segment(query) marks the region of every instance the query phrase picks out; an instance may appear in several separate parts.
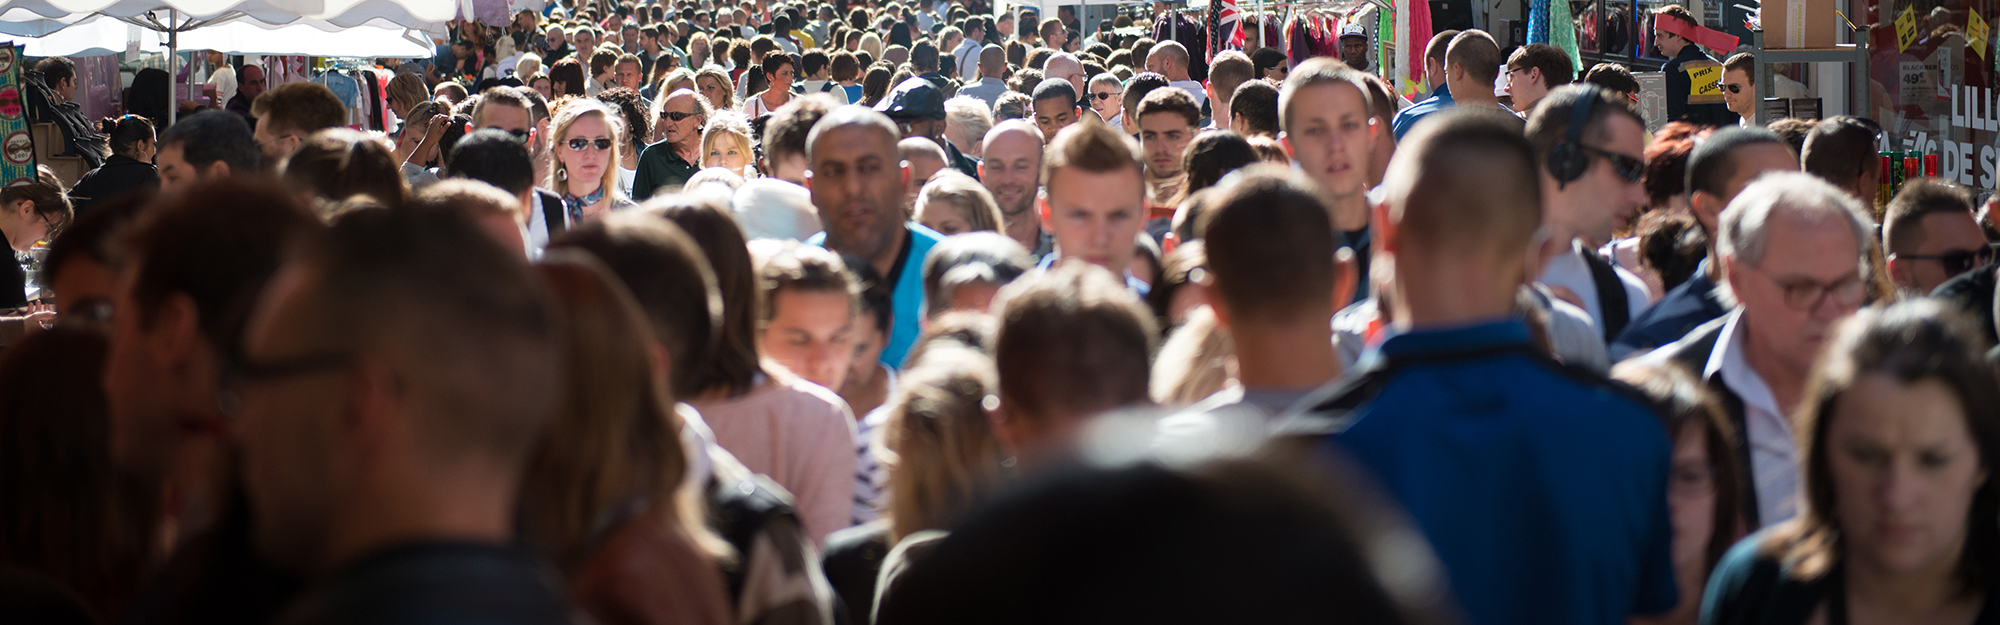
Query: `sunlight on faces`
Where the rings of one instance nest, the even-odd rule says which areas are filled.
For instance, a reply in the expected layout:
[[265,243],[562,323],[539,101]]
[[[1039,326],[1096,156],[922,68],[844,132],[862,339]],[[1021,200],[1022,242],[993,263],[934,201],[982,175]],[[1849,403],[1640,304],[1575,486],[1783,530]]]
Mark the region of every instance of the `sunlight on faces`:
[[717,133],[704,148],[701,167],[723,167],[740,174],[749,163],[751,152],[750,147],[737,135],[726,133]]
[[[1593,153],[1590,167],[1581,179],[1568,183],[1569,190],[1582,199],[1577,205],[1588,213],[1574,216],[1576,223],[1571,224],[1577,235],[1594,244],[1609,243],[1615,231],[1631,219],[1646,205],[1647,198],[1642,181],[1629,181],[1619,176],[1611,160]],[[1601,133],[1586,132],[1582,144],[1644,161],[1645,129],[1637,122],[1623,115],[1611,115],[1604,118]]]
[[[1726,107],[1730,111],[1746,117],[1755,114],[1755,106],[1758,101],[1755,84],[1747,72],[1738,70],[1725,70],[1723,77],[1724,87],[1722,91]],[[1738,91],[1734,93],[1730,92],[1728,86],[1735,86]]]
[[1123,168],[1097,174],[1072,167],[1060,167],[1051,174],[1048,201],[1048,223],[1064,261],[1080,259],[1106,268],[1123,277],[1135,254],[1135,241],[1144,221],[1144,198],[1142,182],[1137,168]]
[[[886,345],[887,336],[877,326],[878,316],[864,308],[854,320],[852,332],[853,354],[849,364],[847,376],[851,378],[863,375],[871,368],[878,366],[881,354]],[[858,418],[866,415],[857,415]]]
[[[662,104],[662,113],[658,123],[663,128],[664,140],[672,144],[681,144],[698,137],[705,119],[696,114],[695,97],[693,93],[676,93]],[[679,121],[675,121],[664,113],[679,113],[688,115]]]
[[[601,114],[585,114],[571,124],[564,135],[558,138],[558,155],[566,166],[570,180],[599,180],[612,160],[613,150],[598,150],[594,142],[601,139],[617,140]],[[592,142],[581,150],[571,149],[569,142],[576,139],[582,139]]]
[[1879,574],[1920,573],[1950,571],[1962,553],[1974,492],[1989,476],[1974,442],[1961,401],[1944,383],[1928,379],[1906,384],[1883,373],[1860,376],[1838,399],[1825,426],[1827,471],[1832,483],[1841,534],[1849,559]]
[[1035,123],[1044,135],[1051,137],[1061,130],[1076,122],[1078,118],[1078,109],[1074,106],[1064,106],[1062,98],[1054,98],[1034,101]]
[[825,228],[829,248],[870,259],[882,255],[894,244],[905,220],[902,204],[910,175],[897,155],[896,138],[881,132],[877,127],[858,124],[819,129],[816,144],[812,146],[807,185]]
[[1372,148],[1383,129],[1376,125],[1360,91],[1346,82],[1306,86],[1295,91],[1289,101],[1289,111],[1281,140],[1302,172],[1332,197],[1347,197],[1365,192]]
[[980,165],[981,181],[994,196],[1003,213],[1011,220],[1029,212],[1036,200],[1042,159],[1043,142],[1025,129],[1011,128],[992,135],[983,148],[984,159]]
[[641,87],[641,75],[639,63],[634,62],[618,63],[614,69],[614,76],[619,86],[636,91]]
[[[1750,349],[1768,353],[1800,371],[1807,371],[1836,324],[1859,308],[1866,289],[1854,236],[1846,222],[1838,215],[1804,216],[1783,207],[1773,211],[1765,228],[1765,250],[1761,263],[1755,267],[1742,258],[1725,257],[1727,282],[1744,306],[1743,321],[1748,324]],[[1814,285],[1840,285],[1831,292],[1820,291],[1820,297],[1805,307],[1794,307],[1787,302],[1787,287],[1812,289]]]
[[481,117],[473,122],[478,129],[492,128],[506,131],[510,133],[531,131],[533,127],[532,116],[528,110],[520,107],[497,104],[489,101],[486,105],[478,108]]
[[[1914,256],[1938,256],[1956,252],[1976,252],[1988,244],[1971,212],[1949,211],[1926,215],[1916,224],[1923,234],[1920,244],[1903,253]],[[1890,259],[1898,282],[1927,294],[1954,275],[1946,273],[1942,260],[1933,258],[1908,258],[1899,257]]]
[[1182,174],[1183,160],[1188,144],[1193,140],[1196,130],[1181,114],[1172,112],[1155,112],[1142,116],[1138,120],[1141,148],[1150,174],[1156,178],[1165,178]]
[[712,106],[723,107],[733,107],[730,88],[712,76],[704,76],[696,79],[696,84],[700,86],[700,90],[704,97],[708,99]]
[[967,211],[958,202],[935,200],[919,204],[914,218],[921,224],[945,236],[949,236],[970,231],[971,227]]
[[772,294],[773,316],[760,333],[760,343],[766,355],[806,380],[830,389],[840,389],[855,355],[855,318],[847,292],[783,288]]

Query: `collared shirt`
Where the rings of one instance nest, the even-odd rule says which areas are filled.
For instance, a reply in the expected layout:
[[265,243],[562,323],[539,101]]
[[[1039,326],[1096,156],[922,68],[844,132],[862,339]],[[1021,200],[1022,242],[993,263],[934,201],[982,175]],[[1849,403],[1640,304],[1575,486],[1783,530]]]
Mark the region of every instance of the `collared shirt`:
[[1709,261],[1703,259],[1694,274],[1684,283],[1671,290],[1637,317],[1608,347],[1608,353],[1613,363],[1627,359],[1641,352],[1677,341],[1702,324],[1721,317],[1730,310],[1722,302],[1715,283],[1709,278]]
[[638,202],[651,198],[659,189],[681,186],[699,170],[698,166],[683,159],[669,142],[663,140],[642,150],[635,177],[631,197]]
[[1376,361],[1360,377],[1334,383],[1301,403],[1312,408],[1288,427],[1314,434],[1331,453],[1343,454],[1367,469],[1402,506],[1431,543],[1470,623],[1620,623],[1629,615],[1665,612],[1677,604],[1666,493],[1671,445],[1647,403],[1598,377],[1553,363],[1533,348],[1524,322],[1506,319],[1447,330],[1415,330],[1388,338],[1363,362]]
[[1799,484],[1797,449],[1790,422],[1778,405],[1772,390],[1747,360],[1742,307],[1730,313],[1702,374],[1704,380],[1717,378],[1742,400],[1751,460],[1751,473],[1755,487],[1760,520],[1765,528],[1791,518],[1796,515]]
[[1455,107],[1455,102],[1447,86],[1441,86],[1435,91],[1433,96],[1398,112],[1392,120],[1392,129],[1395,138],[1399,141],[1417,121],[1435,112]]
[[[892,370],[900,370],[907,354],[919,335],[924,307],[923,266],[931,250],[944,237],[935,231],[915,222],[906,222],[905,226],[908,236],[901,245],[907,246],[905,253],[900,255],[901,264],[892,270],[892,275],[883,276],[891,291],[891,320],[889,337],[880,355],[880,362]],[[826,232],[821,232],[806,240],[808,244],[826,247]]]

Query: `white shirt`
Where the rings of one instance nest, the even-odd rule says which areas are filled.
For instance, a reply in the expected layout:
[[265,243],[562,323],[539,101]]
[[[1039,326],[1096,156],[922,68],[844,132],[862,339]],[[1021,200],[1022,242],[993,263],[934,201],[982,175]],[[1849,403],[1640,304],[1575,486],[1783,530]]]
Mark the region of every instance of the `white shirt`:
[[1189,93],[1194,99],[1197,109],[1206,103],[1206,91],[1204,85],[1198,81],[1188,80],[1171,81],[1170,86],[1177,87]]
[[1742,400],[1751,460],[1751,470],[1762,526],[1767,527],[1792,518],[1797,512],[1797,501],[1800,479],[1798,472],[1798,452],[1789,420],[1779,408],[1772,391],[1747,361],[1741,306],[1730,313],[1702,374],[1703,380],[1719,375],[1723,383]]
[[[1573,247],[1570,251],[1556,256],[1550,259],[1539,281],[1548,286],[1566,288],[1582,300],[1584,309],[1601,335],[1606,323],[1595,281],[1585,260],[1577,249]],[[1628,323],[1634,319],[1650,305],[1650,292],[1642,279],[1614,264],[1613,268],[1626,291],[1627,301]]]
[[208,77],[206,84],[215,85],[215,98],[214,105],[219,108],[225,106],[236,94],[238,90],[238,82],[235,72],[232,67],[225,65],[216,69],[213,74]]
[[[546,248],[551,238],[541,194],[539,188],[531,196],[531,207],[527,232],[527,242],[531,257],[539,257],[542,250]],[[568,220],[566,210],[558,210],[563,216],[566,225]]]
[[979,43],[967,37],[952,53],[955,59],[957,72],[961,76],[975,76],[979,57],[983,48]]

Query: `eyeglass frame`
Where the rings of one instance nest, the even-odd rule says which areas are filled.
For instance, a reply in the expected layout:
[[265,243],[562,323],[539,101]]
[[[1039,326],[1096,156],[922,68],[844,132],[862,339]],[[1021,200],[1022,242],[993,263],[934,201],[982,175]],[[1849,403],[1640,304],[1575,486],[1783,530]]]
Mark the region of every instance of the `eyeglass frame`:
[[1615,152],[1580,142],[1573,144],[1583,150],[1605,159],[1613,168],[1615,174],[1630,183],[1637,183],[1643,180],[1645,163],[1643,159]]
[[[1781,291],[1781,296],[1786,306],[1796,311],[1810,311],[1816,308],[1829,297],[1833,297],[1844,306],[1859,306],[1867,300],[1869,281],[1858,269],[1852,274],[1830,282],[1823,282],[1807,278],[1781,280],[1757,268],[1757,272],[1762,275]],[[1851,294],[1841,293],[1847,289],[1853,289]]]
[[574,152],[583,152],[589,148],[594,148],[599,151],[611,151],[616,144],[615,139],[607,138],[588,139],[580,137],[576,137],[564,142],[563,146]]
[[[1941,254],[1926,255],[1912,254],[1890,254],[1889,258],[1898,259],[1929,260],[1939,262],[1942,269],[1952,276],[1956,276],[1980,267],[1992,264],[2000,255],[2000,244],[1987,243],[1974,250],[1954,250]],[[1952,259],[1962,256],[1965,264],[1954,271]]]

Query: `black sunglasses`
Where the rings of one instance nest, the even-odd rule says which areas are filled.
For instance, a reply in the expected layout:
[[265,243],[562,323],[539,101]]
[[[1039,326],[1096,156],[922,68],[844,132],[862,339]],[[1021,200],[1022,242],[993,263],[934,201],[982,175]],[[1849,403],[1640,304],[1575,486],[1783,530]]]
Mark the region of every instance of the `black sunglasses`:
[[1952,277],[1972,269],[1993,263],[2000,252],[1994,245],[1988,245],[1972,250],[1954,250],[1942,254],[1932,255],[1898,254],[1897,258],[1928,260],[1938,261],[1945,272]]
[[600,138],[595,140],[580,138],[574,138],[567,142],[568,148],[573,151],[582,151],[593,146],[600,151],[610,150],[614,144],[613,140],[606,138]]
[[1608,160],[1613,167],[1616,174],[1625,181],[1635,183],[1641,181],[1643,177],[1645,164],[1643,160],[1632,156],[1612,152],[1596,147],[1578,143],[1577,146],[1588,152],[1593,153]]
[[1722,85],[1730,94],[1740,94],[1744,88],[1744,85],[1734,84],[1726,84]]
[[1109,92],[1098,92],[1096,93],[1090,94],[1095,100],[1107,100],[1120,95]]
[[697,113],[687,112],[661,111],[661,115],[674,122],[679,122],[687,118],[697,115]]

